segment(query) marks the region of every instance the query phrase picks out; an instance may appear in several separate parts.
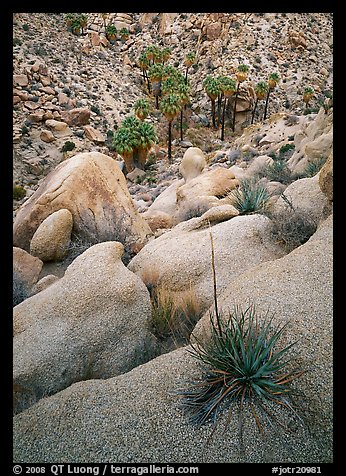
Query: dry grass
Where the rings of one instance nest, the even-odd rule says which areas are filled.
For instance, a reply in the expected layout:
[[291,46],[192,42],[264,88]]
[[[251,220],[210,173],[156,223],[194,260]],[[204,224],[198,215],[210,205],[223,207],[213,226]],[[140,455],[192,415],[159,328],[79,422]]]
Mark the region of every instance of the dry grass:
[[193,329],[201,316],[201,308],[195,292],[192,286],[185,291],[177,292],[172,291],[166,287],[162,286],[158,286],[152,289],[152,321],[154,332],[160,340],[171,340],[176,347],[186,344]]

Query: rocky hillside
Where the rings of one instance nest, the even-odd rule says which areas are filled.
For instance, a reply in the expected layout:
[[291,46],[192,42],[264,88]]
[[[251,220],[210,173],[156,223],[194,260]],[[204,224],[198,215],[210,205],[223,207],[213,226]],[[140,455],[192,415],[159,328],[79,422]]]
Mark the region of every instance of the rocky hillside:
[[[250,65],[247,87],[254,86],[259,80],[266,80],[271,71],[279,73],[281,81],[271,96],[269,114],[279,111],[300,115],[304,109],[302,93],[305,86],[314,87],[315,94],[310,106],[316,109],[332,92],[332,16],[327,14],[109,14],[106,22],[128,28],[130,35],[126,41],[117,40],[113,45],[105,39],[103,21],[101,14],[89,14],[86,35],[77,36],[69,32],[63,14],[15,14],[13,31],[14,111],[14,181],[25,188],[27,198],[31,195],[45,175],[55,166],[67,157],[78,152],[96,150],[121,160],[111,146],[110,136],[125,117],[133,111],[134,102],[147,94],[138,63],[138,57],[145,47],[151,44],[171,47],[172,53],[169,62],[185,71],[183,61],[187,52],[196,52],[196,63],[190,68],[191,98],[187,116],[189,128],[185,140],[207,152],[231,147],[233,133],[226,129],[226,143],[220,144],[219,134],[205,127],[210,121],[210,102],[202,86],[203,79],[208,75],[232,75],[239,63]],[[155,153],[158,159],[164,159],[167,150],[166,123],[162,113],[156,110],[153,98],[148,121],[154,124],[159,137],[159,143]],[[248,88],[237,120],[236,134],[240,134],[243,128],[250,123],[253,98]],[[145,197],[149,202],[164,188],[159,184],[176,173],[176,168],[170,169],[165,163],[164,170],[153,170],[157,187],[149,186],[155,196]],[[178,158],[182,156],[183,150],[177,144],[172,153]],[[75,144],[73,151],[62,152],[67,141]],[[129,192],[134,196],[142,190],[135,188]]]
[[[222,462],[320,463],[333,461],[332,340],[333,211],[333,115],[332,14],[312,13],[301,14],[143,13],[89,14],[80,35],[72,32],[64,14],[15,14],[13,20],[13,108],[14,126],[13,269],[14,275],[13,318],[14,462],[57,462],[181,463]],[[139,56],[149,44],[172,49],[168,63],[187,74],[191,85],[190,99],[183,111],[183,141],[180,134],[178,117],[172,121],[172,154],[169,158],[168,121],[157,105],[139,66]],[[119,154],[112,140],[140,97],[149,100],[149,113],[144,121],[158,136],[147,152],[145,166],[128,170],[127,156]],[[239,65],[248,65],[247,76],[225,107],[225,132],[221,141],[221,122],[213,126],[210,101],[203,84],[205,77],[235,76]],[[226,326],[231,312],[254,308],[257,326],[241,335],[246,345],[237,356],[247,379],[230,380],[235,367],[221,367],[220,361],[231,354]],[[280,80],[270,90],[265,119],[265,100],[257,100],[256,85],[276,72]],[[194,357],[193,349],[205,347],[207,356],[217,353],[212,368]],[[129,30],[128,37],[111,39],[105,32],[106,23]],[[270,367],[280,349],[286,348],[288,360],[282,367]],[[255,339],[254,364],[245,370],[244,352],[251,352],[250,339]],[[190,387],[194,381],[208,387],[199,400]],[[185,56],[194,51],[195,61],[186,72]],[[306,87],[314,88],[309,102],[302,98]],[[212,349],[213,331],[224,335]],[[220,346],[228,344],[228,351],[221,356]],[[276,340],[271,336],[283,326]]]

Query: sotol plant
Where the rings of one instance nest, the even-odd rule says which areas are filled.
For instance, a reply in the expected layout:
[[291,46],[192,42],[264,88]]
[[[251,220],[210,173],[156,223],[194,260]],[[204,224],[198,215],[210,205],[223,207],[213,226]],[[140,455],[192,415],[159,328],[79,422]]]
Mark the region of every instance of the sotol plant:
[[[259,431],[264,431],[260,415],[264,415],[271,424],[273,420],[286,429],[285,425],[277,419],[271,411],[273,405],[283,406],[296,414],[288,398],[290,390],[289,383],[304,374],[302,369],[292,368],[293,359],[289,353],[295,342],[281,348],[277,345],[289,323],[273,326],[274,314],[269,315],[269,311],[263,315],[258,313],[253,303],[244,309],[237,305],[226,315],[219,312],[216,294],[216,283],[213,238],[210,230],[211,239],[215,313],[210,312],[210,338],[202,342],[195,338],[196,343],[192,343],[189,351],[202,365],[204,369],[200,378],[189,383],[190,389],[179,389],[175,393],[181,396],[181,406],[187,413],[191,423],[199,425],[204,424],[209,418],[213,418],[215,431],[218,416],[224,403],[238,403],[241,417],[244,406],[249,405]],[[226,422],[225,431],[229,423],[234,405],[232,405]]]
[[231,200],[233,205],[237,208],[240,214],[261,213],[265,210],[269,200],[270,195],[266,187],[261,184],[255,179],[242,179],[240,183],[239,187],[231,191],[228,196]]

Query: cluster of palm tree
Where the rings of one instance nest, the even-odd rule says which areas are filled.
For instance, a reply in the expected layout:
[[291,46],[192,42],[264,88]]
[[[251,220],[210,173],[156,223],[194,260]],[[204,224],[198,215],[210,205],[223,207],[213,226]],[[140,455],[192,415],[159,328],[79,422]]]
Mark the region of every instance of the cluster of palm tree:
[[[249,66],[241,63],[237,68],[234,78],[227,76],[223,76],[213,77],[210,75],[206,77],[203,83],[203,87],[211,102],[211,108],[212,124],[214,128],[219,128],[221,122],[221,140],[224,140],[225,116],[226,105],[230,98],[234,96],[232,120],[232,130],[234,133],[235,127],[235,122],[237,102],[240,86],[248,77]],[[254,122],[255,114],[259,100],[266,100],[264,110],[263,121],[267,116],[268,106],[270,93],[274,90],[280,79],[278,73],[274,73],[269,74],[268,81],[260,81],[256,84],[255,89],[256,99],[252,113],[251,124]],[[307,94],[304,100],[305,102],[311,100],[311,95]],[[216,103],[217,105],[217,113],[216,110]]]
[[142,71],[143,79],[147,86],[148,94],[154,96],[156,108],[160,110],[166,116],[168,123],[168,158],[171,162],[172,124],[176,116],[180,113],[180,139],[183,140],[183,112],[189,102],[190,90],[190,84],[188,78],[188,70],[195,62],[195,55],[193,52],[187,53],[184,59],[185,75],[176,67],[167,62],[171,55],[171,49],[167,47],[161,48],[155,45],[148,45],[138,58],[138,65]]
[[67,13],[65,16],[65,21],[68,27],[73,34],[77,35],[81,34],[83,35],[84,34],[84,30],[87,26],[88,22],[88,18],[86,14],[82,13]]
[[[235,125],[235,119],[236,107],[239,91],[240,84],[247,79],[249,67],[244,64],[240,64],[237,69],[235,78],[228,76],[219,76],[214,78],[210,74],[206,77],[203,83],[203,86],[211,102],[211,108],[212,124],[214,128],[218,128],[221,122],[222,127],[221,130],[221,140],[224,140],[224,134],[225,116],[226,104],[233,95],[235,96],[233,110],[232,130],[234,131]],[[217,101],[217,115],[216,112],[216,99]],[[222,108],[222,114],[221,111],[221,106]]]
[[160,109],[165,116],[168,122],[168,160],[171,161],[172,124],[175,117],[180,113],[180,139],[183,140],[183,111],[190,98],[190,84],[176,67],[162,82],[161,89],[163,96],[160,105]]
[[148,153],[153,144],[158,140],[153,125],[139,118],[145,118],[149,111],[149,105],[147,104],[145,99],[141,100],[139,99],[135,104],[136,115],[130,115],[122,121],[121,126],[114,135],[113,140],[113,145],[118,154],[119,154],[123,157],[125,164],[126,172],[130,172],[135,168],[143,169],[147,159]]

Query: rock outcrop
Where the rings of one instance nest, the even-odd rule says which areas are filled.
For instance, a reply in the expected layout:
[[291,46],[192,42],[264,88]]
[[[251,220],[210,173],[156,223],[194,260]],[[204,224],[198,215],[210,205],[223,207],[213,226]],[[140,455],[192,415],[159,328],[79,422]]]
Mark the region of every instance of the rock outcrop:
[[[333,369],[332,334],[332,219],[330,216],[308,242],[284,257],[260,264],[231,279],[220,301],[221,307],[226,309],[236,304],[247,306],[249,302],[255,302],[259,313],[265,313],[269,309],[275,313],[273,325],[290,321],[289,332],[284,335],[282,346],[298,340],[294,348],[298,355],[299,367],[308,371],[293,382],[297,416],[283,406],[275,410],[275,417],[290,427],[290,432],[284,432],[278,424],[273,427],[265,424],[265,438],[259,432],[250,408],[245,405],[242,411],[242,438],[239,431],[239,409],[237,404],[223,409],[218,416],[218,426],[211,439],[212,423],[199,427],[190,424],[178,405],[179,401],[174,391],[188,386],[188,382],[201,376],[202,369],[188,351],[188,347],[165,354],[123,375],[105,381],[93,380],[77,383],[51,397],[44,399],[14,418],[14,460],[39,463],[55,461],[78,462],[153,463],[164,459],[173,463],[222,463],[312,463],[332,463],[333,420],[332,385]],[[207,314],[196,327],[194,335],[202,339],[208,337],[209,321]]]
[[29,298],[14,308],[13,315],[14,342],[13,349],[14,383],[23,390],[16,392],[15,411],[21,410],[47,394],[55,393],[77,381],[93,378],[107,378],[125,372],[147,360],[155,345],[155,339],[148,329],[151,316],[151,307],[149,294],[143,282],[123,265],[121,258],[124,248],[120,242],[106,242],[95,245],[76,258],[66,271],[64,276],[45,289]]
[[215,252],[215,263],[219,295],[226,288],[230,280],[250,267],[261,262],[281,257],[284,253],[280,247],[271,241],[270,234],[272,226],[271,220],[262,215],[235,216],[239,213],[233,206],[226,206],[212,208],[200,217],[191,219],[176,226],[170,231],[150,242],[129,263],[128,268],[140,276],[150,271],[158,274],[158,282],[174,291],[182,291],[193,285],[202,308],[208,308],[213,302],[213,289],[211,259],[211,247],[210,230],[213,236]]
[[69,210],[73,217],[73,233],[92,243],[100,241],[115,240],[121,241],[127,249],[134,245],[138,248],[145,243],[151,234],[151,230],[143,218],[136,211],[128,191],[125,178],[123,174],[113,159],[98,152],[80,153],[61,163],[48,175],[35,193],[26,201],[17,214],[14,224],[14,245],[29,250],[30,242],[37,229],[48,216],[57,211],[63,209]]

